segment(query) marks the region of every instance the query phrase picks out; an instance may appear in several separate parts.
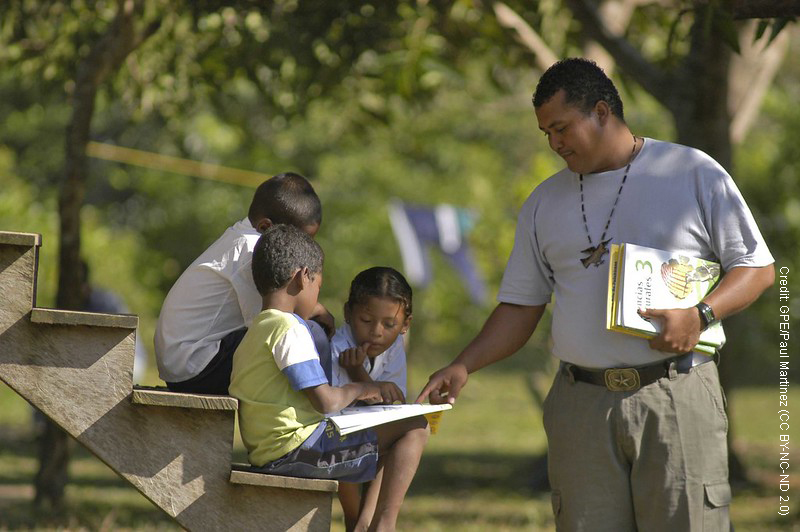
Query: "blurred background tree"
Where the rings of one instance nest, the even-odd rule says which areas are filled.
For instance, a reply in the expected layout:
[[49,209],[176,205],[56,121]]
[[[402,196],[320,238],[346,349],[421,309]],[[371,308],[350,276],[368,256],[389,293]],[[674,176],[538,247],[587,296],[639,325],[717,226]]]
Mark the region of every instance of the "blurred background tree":
[[[257,181],[234,184],[85,158],[89,140],[270,174],[294,170],[309,177],[323,200],[324,222],[318,238],[328,254],[322,300],[338,317],[352,275],[371,264],[401,265],[385,206],[391,197],[427,204],[445,202],[473,209],[479,220],[470,237],[479,267],[494,293],[512,245],[516,211],[536,184],[563,166],[537,130],[529,99],[540,72],[556,58],[579,54],[594,58],[620,81],[630,123],[635,133],[700,146],[729,168],[750,204],[779,263],[797,266],[800,225],[796,136],[800,117],[794,109],[800,77],[797,65],[782,62],[790,46],[798,54],[796,30],[783,19],[736,21],[720,2],[581,1],[497,2],[392,1],[371,3],[281,0],[269,2],[236,1],[94,0],[63,2],[29,0],[0,4],[0,228],[44,233],[39,304],[68,307],[78,256],[88,259],[98,283],[116,288],[141,319],[140,333],[149,345],[163,296],[183,269],[232,222],[243,217]],[[477,332],[489,310],[473,304],[448,265],[437,262],[435,282],[417,293],[410,356],[445,363]],[[758,379],[767,383],[773,307],[767,296],[731,327],[723,365],[727,387]],[[546,325],[518,357],[530,371],[548,365]],[[60,261],[49,241],[61,243]]]

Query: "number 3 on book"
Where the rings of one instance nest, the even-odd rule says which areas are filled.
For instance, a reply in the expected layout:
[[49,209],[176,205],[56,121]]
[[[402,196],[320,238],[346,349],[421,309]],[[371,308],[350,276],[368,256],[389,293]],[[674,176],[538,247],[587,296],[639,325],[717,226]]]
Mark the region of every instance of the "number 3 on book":
[[642,270],[646,267],[649,268],[651,275],[653,272],[653,268],[650,262],[648,261],[637,260],[635,264],[635,267],[636,271]]

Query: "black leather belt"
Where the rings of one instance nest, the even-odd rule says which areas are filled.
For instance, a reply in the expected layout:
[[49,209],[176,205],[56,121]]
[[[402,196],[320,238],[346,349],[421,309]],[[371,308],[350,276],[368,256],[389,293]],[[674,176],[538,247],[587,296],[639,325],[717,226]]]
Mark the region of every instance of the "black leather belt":
[[670,368],[674,362],[674,368],[677,373],[688,373],[693,367],[713,360],[713,357],[704,357],[697,362],[695,357],[700,356],[691,353],[666,359],[657,363],[642,366],[626,368],[596,369],[583,368],[569,363],[564,364],[564,368],[572,375],[575,380],[592,384],[603,386],[612,391],[634,391],[669,375]]

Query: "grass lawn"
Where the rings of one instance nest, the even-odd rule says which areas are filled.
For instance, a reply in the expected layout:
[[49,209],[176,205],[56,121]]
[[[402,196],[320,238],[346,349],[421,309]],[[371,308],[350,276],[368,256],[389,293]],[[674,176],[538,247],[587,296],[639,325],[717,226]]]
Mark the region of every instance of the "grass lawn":
[[[554,531],[548,492],[533,489],[535,471],[546,446],[539,413],[523,376],[513,359],[473,375],[454,409],[444,415],[438,434],[432,437],[419,471],[406,500],[398,528],[411,531]],[[0,530],[180,530],[169,519],[100,462],[76,445],[71,463],[66,509],[60,516],[32,510],[32,480],[37,468],[29,405],[6,387],[0,384]],[[737,389],[730,398],[736,437],[734,444],[748,469],[752,484],[734,487],[733,518],[737,531],[800,531],[798,477],[792,476],[791,504],[794,514],[788,518],[778,517],[778,458],[777,397],[774,389]],[[432,368],[421,368],[410,375],[410,389],[419,390]],[[800,439],[796,430],[792,439],[791,465],[800,464],[800,454],[795,450]],[[343,531],[338,503],[334,501],[334,531]]]

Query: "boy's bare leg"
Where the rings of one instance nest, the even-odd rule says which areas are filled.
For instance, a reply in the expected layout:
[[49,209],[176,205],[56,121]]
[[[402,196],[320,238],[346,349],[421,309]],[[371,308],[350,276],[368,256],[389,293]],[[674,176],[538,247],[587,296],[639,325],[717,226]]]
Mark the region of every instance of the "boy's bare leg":
[[346,531],[350,532],[356,529],[356,524],[359,520],[361,501],[361,484],[339,481],[338,496],[343,512],[345,523]]
[[[369,524],[369,531],[393,531],[406,493],[417,470],[421,456],[429,435],[428,423],[422,415],[412,418],[376,427],[383,470],[383,477],[379,487],[374,515]],[[358,526],[362,526],[363,522],[360,515]],[[371,495],[369,489],[367,495],[367,501]]]

